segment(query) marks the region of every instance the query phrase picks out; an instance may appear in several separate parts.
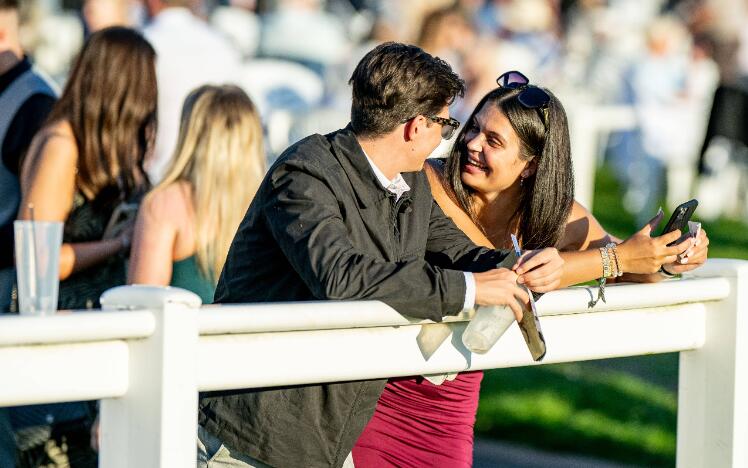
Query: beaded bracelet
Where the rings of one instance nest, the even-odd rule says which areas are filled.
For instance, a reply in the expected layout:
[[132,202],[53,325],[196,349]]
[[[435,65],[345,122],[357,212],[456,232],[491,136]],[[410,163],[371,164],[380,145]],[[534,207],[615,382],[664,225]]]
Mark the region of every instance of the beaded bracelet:
[[603,271],[602,277],[598,279],[598,294],[597,298],[591,298],[588,304],[588,308],[592,308],[601,300],[606,303],[606,300],[604,290],[607,278],[612,275],[612,268],[607,246],[599,248],[601,256]]

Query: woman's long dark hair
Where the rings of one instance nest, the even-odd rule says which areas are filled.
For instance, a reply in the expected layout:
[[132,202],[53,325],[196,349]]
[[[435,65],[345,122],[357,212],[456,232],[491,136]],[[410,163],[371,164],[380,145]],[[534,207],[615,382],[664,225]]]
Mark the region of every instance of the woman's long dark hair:
[[48,122],[68,121],[72,128],[78,151],[76,186],[88,199],[95,199],[102,191],[115,189],[119,198],[126,199],[147,189],[148,183],[143,167],[146,154],[153,146],[156,128],[157,92],[154,49],[137,31],[128,28],[110,27],[92,34],[86,42],[75,63],[68,81],[59,100],[51,111]]
[[522,90],[499,87],[482,98],[459,134],[447,161],[445,177],[462,209],[469,214],[475,223],[485,231],[485,227],[481,226],[473,207],[471,195],[476,191],[463,183],[461,177],[461,167],[467,158],[465,135],[478,112],[486,105],[493,105],[506,116],[520,140],[520,159],[528,161],[536,157],[537,163],[535,174],[526,178],[521,186],[519,205],[511,220],[518,219],[518,236],[524,249],[534,249],[557,246],[563,236],[574,198],[574,185],[568,126],[566,114],[560,101],[546,89],[551,98],[548,108],[548,127],[547,131],[541,117],[543,110],[524,107],[516,98]]

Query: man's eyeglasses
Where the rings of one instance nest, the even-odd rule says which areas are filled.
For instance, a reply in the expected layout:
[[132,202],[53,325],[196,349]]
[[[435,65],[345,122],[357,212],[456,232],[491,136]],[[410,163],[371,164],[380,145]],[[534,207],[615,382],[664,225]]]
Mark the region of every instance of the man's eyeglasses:
[[441,137],[445,140],[450,140],[452,137],[456,129],[458,129],[460,125],[459,121],[453,118],[444,118],[436,116],[427,116],[428,119],[436,123],[441,125]]
[[[445,140],[451,139],[456,129],[458,129],[460,125],[459,121],[453,118],[444,118],[436,116],[424,116],[428,119],[436,123],[441,125],[441,137]],[[402,121],[404,123],[409,121],[416,117],[416,116],[409,118]]]
[[521,89],[521,91],[517,96],[518,101],[526,108],[543,110],[541,116],[546,129],[548,125],[548,108],[551,98],[547,92],[536,86],[529,84],[529,79],[519,71],[509,71],[499,76],[496,81],[500,87],[515,89]]

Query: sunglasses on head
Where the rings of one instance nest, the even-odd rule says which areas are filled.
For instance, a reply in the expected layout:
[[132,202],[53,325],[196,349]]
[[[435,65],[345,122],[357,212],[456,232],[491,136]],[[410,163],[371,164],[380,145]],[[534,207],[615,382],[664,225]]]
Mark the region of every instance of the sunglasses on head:
[[[440,125],[441,125],[441,135],[442,139],[447,140],[451,139],[456,129],[458,129],[460,125],[459,121],[453,118],[444,118],[433,115],[429,116],[424,116],[428,119]],[[403,119],[402,123],[408,122],[417,116],[415,116],[404,120]]]
[[517,96],[517,100],[525,107],[531,109],[543,109],[541,117],[546,128],[548,124],[548,108],[551,98],[547,92],[536,86],[529,84],[529,79],[519,71],[509,71],[499,76],[496,81],[499,87],[514,89],[520,89],[521,91]]

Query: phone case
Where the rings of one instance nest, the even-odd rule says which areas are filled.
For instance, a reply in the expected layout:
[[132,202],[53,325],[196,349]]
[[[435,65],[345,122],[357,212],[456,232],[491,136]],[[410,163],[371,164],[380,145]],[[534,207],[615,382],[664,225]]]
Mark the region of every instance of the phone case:
[[[542,295],[534,293],[525,287],[530,297],[530,309],[523,308],[523,318],[518,324],[529,351],[534,361],[541,361],[546,353],[546,344],[537,312],[535,304],[535,300]],[[497,268],[511,268],[516,262],[518,256],[515,252],[511,252],[503,261],[497,265]]]

